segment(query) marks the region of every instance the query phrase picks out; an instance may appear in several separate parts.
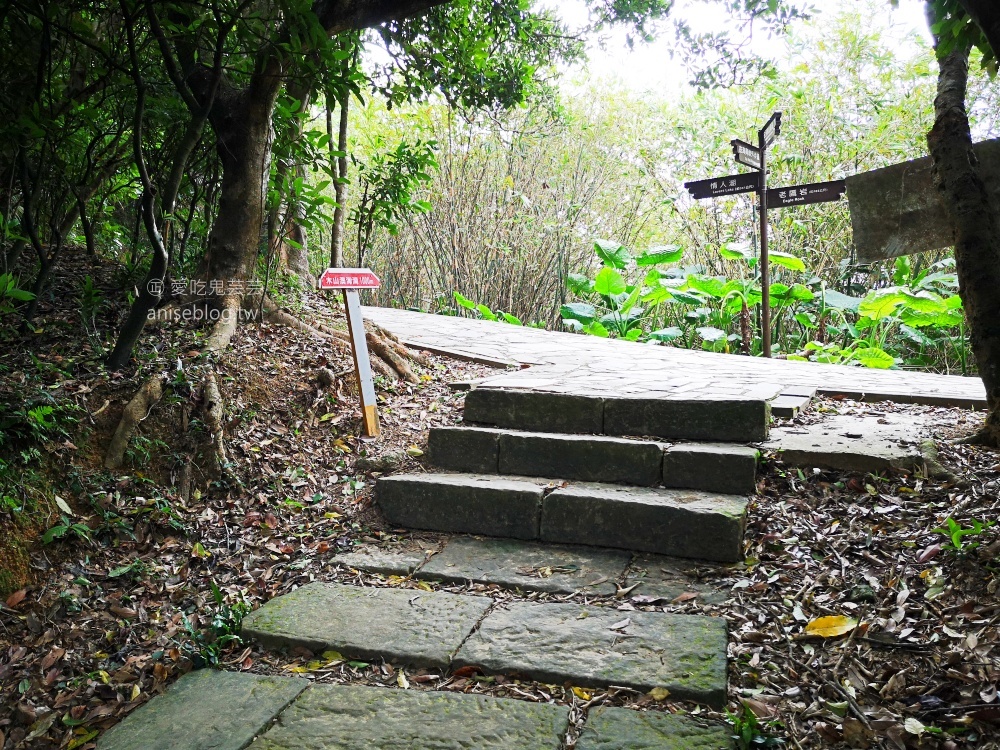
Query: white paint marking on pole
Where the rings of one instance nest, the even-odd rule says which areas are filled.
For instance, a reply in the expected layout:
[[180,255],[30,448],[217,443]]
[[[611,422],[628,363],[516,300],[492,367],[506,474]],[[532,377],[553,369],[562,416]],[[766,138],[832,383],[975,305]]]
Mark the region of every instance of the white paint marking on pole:
[[329,268],[320,278],[319,285],[321,289],[342,289],[344,293],[346,316],[352,344],[352,351],[360,391],[363,428],[366,436],[379,437],[380,429],[374,383],[358,289],[366,288],[371,289],[378,288],[381,280],[369,269]]

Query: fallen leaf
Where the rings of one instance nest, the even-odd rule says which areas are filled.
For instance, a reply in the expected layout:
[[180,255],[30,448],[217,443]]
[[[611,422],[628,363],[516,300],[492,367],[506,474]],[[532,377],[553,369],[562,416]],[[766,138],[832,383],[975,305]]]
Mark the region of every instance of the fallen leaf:
[[589,701],[592,695],[581,688],[577,687],[571,687],[571,690],[575,696],[581,700],[585,701]]
[[668,689],[661,687],[655,687],[647,694],[655,700],[660,701],[666,700],[670,695],[670,693]]
[[73,516],[74,514],[72,510],[68,504],[63,498],[58,495],[54,495],[54,500],[59,509],[69,516]]
[[6,606],[12,609],[17,607],[24,599],[26,595],[26,589],[20,589],[9,596],[6,601]]
[[834,615],[817,618],[809,622],[805,627],[805,634],[826,638],[835,637],[843,635],[850,632],[856,628],[859,622],[856,619],[840,615]]
[[677,597],[672,600],[672,603],[681,603],[689,601],[694,599],[699,596],[699,592],[684,592]]
[[406,453],[410,456],[416,458],[424,455],[424,451],[415,445],[411,445],[406,449]]
[[409,683],[403,670],[401,669],[397,672],[397,677],[396,681],[398,686],[403,689],[409,689]]
[[608,627],[613,630],[623,630],[628,627],[631,623],[631,619],[626,617],[625,619],[615,623]]

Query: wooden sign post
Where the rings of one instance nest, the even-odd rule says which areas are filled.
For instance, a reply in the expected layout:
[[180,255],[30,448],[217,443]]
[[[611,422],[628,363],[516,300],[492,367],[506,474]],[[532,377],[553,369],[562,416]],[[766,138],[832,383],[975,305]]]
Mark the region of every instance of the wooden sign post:
[[698,200],[742,193],[756,192],[758,199],[758,206],[760,221],[760,263],[762,296],[761,319],[763,356],[771,358],[771,333],[770,284],[768,246],[769,231],[767,215],[768,208],[778,208],[839,200],[845,189],[844,180],[771,189],[767,185],[767,150],[781,132],[781,112],[775,112],[764,126],[758,132],[758,146],[736,139],[731,142],[735,161],[756,171],[748,174],[740,174],[689,182],[683,184],[694,199]]
[[352,350],[359,387],[364,434],[369,437],[379,437],[380,429],[373,377],[358,289],[377,289],[380,285],[380,279],[368,268],[329,268],[320,276],[319,289],[341,289],[344,294],[346,315],[352,346]]

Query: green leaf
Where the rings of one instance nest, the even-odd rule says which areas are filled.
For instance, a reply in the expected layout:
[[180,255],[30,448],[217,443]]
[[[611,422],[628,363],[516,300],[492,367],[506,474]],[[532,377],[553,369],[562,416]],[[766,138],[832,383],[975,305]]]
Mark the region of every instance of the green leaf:
[[651,248],[635,259],[637,266],[649,266],[674,263],[680,261],[684,253],[683,249],[675,245],[665,245]]
[[630,341],[637,341],[641,337],[643,333],[641,328],[633,328],[628,330],[624,338]]
[[561,306],[560,313],[563,319],[577,320],[585,324],[592,322],[596,318],[597,314],[595,307],[587,303],[576,302],[567,304]]
[[681,328],[674,326],[654,331],[648,334],[649,339],[668,342],[674,340],[683,336],[683,332]]
[[866,367],[876,369],[889,369],[895,364],[895,360],[892,355],[877,347],[858,348],[853,352],[854,358]]
[[849,296],[835,290],[831,290],[827,289],[822,292],[823,300],[825,307],[836,310],[840,310],[857,311],[861,300],[860,298]]
[[713,298],[719,299],[726,295],[728,285],[726,281],[718,278],[698,275],[692,275],[687,278],[686,286],[693,290],[701,292]]
[[467,309],[474,310],[476,307],[476,303],[454,290],[453,294],[455,301],[461,306]]
[[595,240],[594,247],[596,253],[607,266],[619,269],[624,269],[632,258],[626,247],[617,242],[608,240]]
[[605,338],[609,337],[609,331],[598,321],[594,321],[589,324],[584,326],[583,330],[586,334]]
[[490,321],[497,321],[497,317],[489,307],[484,304],[478,304],[475,309],[479,312],[483,319]]
[[523,323],[515,316],[511,314],[505,312],[501,312],[500,314],[505,322],[510,324],[519,326],[523,326]]
[[777,251],[773,251],[769,253],[769,261],[773,264],[781,266],[794,271],[804,272],[806,269],[805,263],[798,257],[788,253]]
[[597,275],[594,280],[594,290],[599,294],[607,296],[612,296],[625,293],[627,286],[621,274],[609,267],[604,267]]
[[740,243],[727,243],[718,249],[721,257],[727,260],[741,260],[750,263],[754,262],[756,259],[753,253],[748,246]]
[[907,297],[894,287],[883,290],[878,290],[870,293],[859,303],[858,310],[859,315],[876,321],[891,317],[899,306],[905,304]]
[[566,280],[567,288],[575,294],[583,296],[594,292],[593,282],[585,275],[577,273],[569,273]]
[[696,328],[696,331],[703,340],[709,342],[714,342],[723,339],[726,335],[725,331],[711,326],[704,326]]

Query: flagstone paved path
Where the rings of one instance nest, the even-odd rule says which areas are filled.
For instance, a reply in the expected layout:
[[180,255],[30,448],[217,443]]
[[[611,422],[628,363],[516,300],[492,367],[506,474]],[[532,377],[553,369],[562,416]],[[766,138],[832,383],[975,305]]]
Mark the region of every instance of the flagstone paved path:
[[[201,670],[182,677],[166,694],[144,705],[98,740],[97,750],[245,750],[341,750],[559,750],[565,746],[571,719],[568,707],[461,693],[381,688],[351,685],[310,684],[303,679]],[[584,718],[578,750],[731,750],[733,744],[726,727],[680,715],[659,714],[614,708],[595,708]]]
[[744,357],[619,341],[562,332],[553,332],[493,322],[385,308],[365,307],[364,316],[385,327],[410,346],[505,365],[533,365],[526,371],[500,374],[485,381],[490,386],[567,393],[637,397],[731,397],[794,386],[808,386],[823,394],[843,394],[860,400],[984,407],[985,391],[980,379],[902,371],[894,371]]

